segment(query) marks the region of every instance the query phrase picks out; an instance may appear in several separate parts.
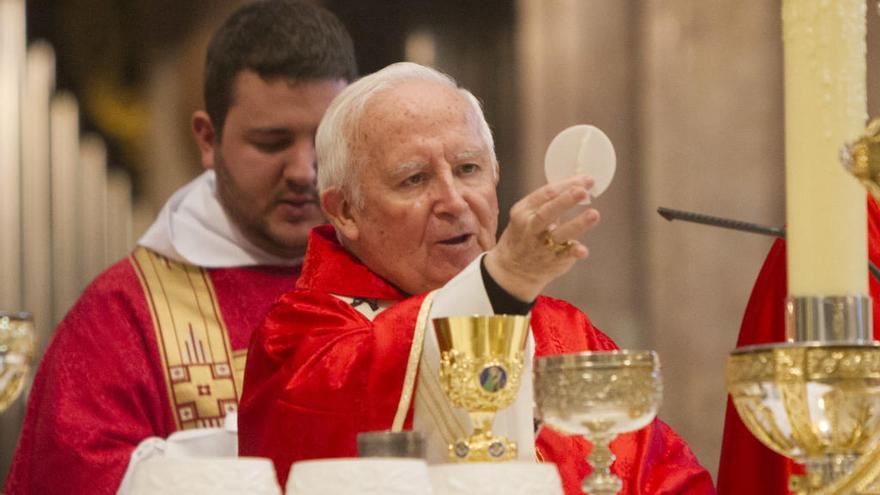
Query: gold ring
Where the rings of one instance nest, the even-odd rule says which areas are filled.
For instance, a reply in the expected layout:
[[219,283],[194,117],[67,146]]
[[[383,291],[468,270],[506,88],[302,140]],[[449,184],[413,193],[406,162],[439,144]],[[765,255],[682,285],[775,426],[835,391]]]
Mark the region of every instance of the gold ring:
[[575,243],[574,241],[570,240],[563,242],[559,242],[553,239],[549,232],[545,232],[543,239],[543,243],[545,247],[546,247],[554,253],[557,254],[563,253],[574,247]]

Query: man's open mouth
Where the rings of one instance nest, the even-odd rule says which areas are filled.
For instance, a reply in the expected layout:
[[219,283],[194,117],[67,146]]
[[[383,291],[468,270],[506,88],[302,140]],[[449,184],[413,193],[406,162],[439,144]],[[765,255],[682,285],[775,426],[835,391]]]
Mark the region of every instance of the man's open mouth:
[[464,234],[459,236],[454,237],[440,241],[441,244],[452,245],[460,244],[466,242],[471,238],[472,234]]

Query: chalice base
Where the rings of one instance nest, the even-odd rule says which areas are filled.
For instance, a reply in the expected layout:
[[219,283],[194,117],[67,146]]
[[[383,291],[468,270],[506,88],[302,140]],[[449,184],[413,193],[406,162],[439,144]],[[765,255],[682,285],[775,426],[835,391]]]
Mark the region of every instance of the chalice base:
[[585,479],[581,488],[585,494],[594,495],[615,495],[619,493],[622,488],[622,482],[617,476],[604,473],[597,473]]
[[478,433],[469,437],[456,439],[448,448],[449,460],[456,462],[501,462],[514,460],[517,456],[517,446],[515,442],[504,437]]
[[795,495],[805,495],[819,491],[845,476],[853,470],[859,458],[858,454],[838,454],[829,455],[815,459],[801,460],[795,459],[805,466],[805,475],[796,475],[792,474],[789,480],[789,490]]

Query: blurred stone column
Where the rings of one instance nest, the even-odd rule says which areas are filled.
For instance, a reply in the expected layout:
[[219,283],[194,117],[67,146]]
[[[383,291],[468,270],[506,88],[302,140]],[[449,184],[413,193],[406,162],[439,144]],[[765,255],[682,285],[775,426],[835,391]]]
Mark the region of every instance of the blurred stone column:
[[107,204],[106,217],[107,233],[104,264],[106,268],[121,259],[126,257],[134,247],[133,230],[133,211],[132,188],[131,179],[126,172],[119,170],[108,170],[107,177]]
[[136,241],[152,222],[155,216],[173,192],[203,171],[190,126],[193,111],[204,108],[202,91],[204,60],[210,37],[223,21],[234,9],[242,4],[242,0],[222,0],[212,3],[210,12],[206,13],[179,42],[154,49],[151,54],[146,96],[150,112],[151,124],[145,140],[145,168],[141,176],[140,201],[133,222],[133,232]]
[[661,413],[689,442],[708,469],[717,471],[726,395],[724,384],[724,359],[733,348],[750,291],[772,238],[678,222],[668,223],[652,212],[660,205],[781,226],[784,216],[784,181],[781,27],[779,2],[760,0],[727,1],[653,0],[643,2],[640,50],[643,61],[639,105],[644,214],[648,216],[641,242],[647,249],[646,305],[655,346],[664,361],[665,403]]
[[79,262],[79,285],[80,291],[84,290],[98,274],[106,268],[107,208],[107,149],[102,137],[93,133],[87,133],[80,138],[79,151],[79,172],[78,207],[79,213],[77,225]]

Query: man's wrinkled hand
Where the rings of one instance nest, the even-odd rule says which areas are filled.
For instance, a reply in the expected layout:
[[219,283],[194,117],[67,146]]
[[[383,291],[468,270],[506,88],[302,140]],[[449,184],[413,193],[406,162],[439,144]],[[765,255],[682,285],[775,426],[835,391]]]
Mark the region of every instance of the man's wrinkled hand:
[[525,302],[534,300],[548,283],[571,269],[575,262],[588,256],[588,248],[576,239],[599,223],[599,212],[592,208],[588,208],[569,217],[565,215],[579,208],[577,204],[589,197],[589,190],[593,185],[593,178],[582,176],[544,186],[532,192],[513,206],[510,213],[510,222],[503,232],[496,246],[487,253],[485,260],[486,269],[499,285],[515,297]]

